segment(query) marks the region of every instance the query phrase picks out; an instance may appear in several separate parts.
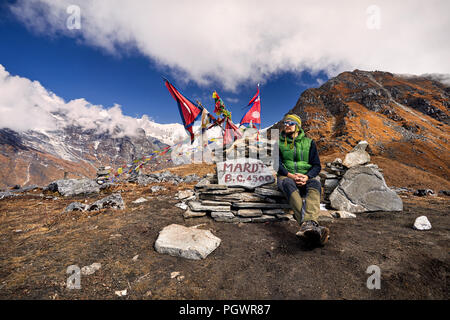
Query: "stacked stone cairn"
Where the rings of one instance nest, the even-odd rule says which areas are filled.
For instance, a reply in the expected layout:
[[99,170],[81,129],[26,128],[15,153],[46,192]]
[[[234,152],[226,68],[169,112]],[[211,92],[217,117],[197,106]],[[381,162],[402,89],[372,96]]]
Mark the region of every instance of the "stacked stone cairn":
[[232,187],[224,185],[218,185],[217,174],[209,174],[195,186],[194,191],[190,190],[181,191],[177,194],[177,198],[186,203],[188,207],[183,214],[185,218],[197,217],[209,215],[216,221],[223,222],[258,222],[279,221],[292,219],[292,215],[289,211],[290,207],[286,200],[284,195],[278,190],[276,184],[274,183],[251,189],[240,187]]
[[346,155],[344,161],[338,158],[331,163],[327,163],[324,169],[319,174],[323,188],[323,202],[328,208],[356,213],[360,212],[383,211],[399,211],[403,210],[403,205],[401,200],[397,193],[389,188],[386,184],[380,168],[375,164],[370,163],[370,155],[365,151],[368,145],[367,141],[361,141],[353,150]]
[[109,181],[109,177],[111,169],[111,167],[109,166],[100,166],[97,171],[97,175],[96,180],[98,184],[104,184],[104,183]]

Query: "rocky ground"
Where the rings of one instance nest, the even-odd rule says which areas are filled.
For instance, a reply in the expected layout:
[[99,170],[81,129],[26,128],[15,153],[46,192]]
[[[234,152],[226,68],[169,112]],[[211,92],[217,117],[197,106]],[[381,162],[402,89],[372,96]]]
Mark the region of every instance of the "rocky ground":
[[[183,210],[175,207],[177,191],[192,188],[196,182],[176,185],[168,183],[155,183],[145,186],[129,183],[102,190],[100,194],[65,198],[49,191],[40,196],[41,191],[36,190],[24,195],[0,200],[0,299],[448,299],[450,222],[448,196],[443,195],[419,197],[409,193],[401,194],[404,205],[403,212],[384,212],[357,214],[357,219],[334,219],[323,223],[331,229],[331,241],[323,248],[311,249],[294,236],[298,228],[295,221],[260,223],[232,223],[216,222],[209,217],[183,219]],[[158,253],[153,248],[159,232],[166,226],[173,223],[207,229],[222,240],[220,246],[204,260],[189,260]],[[69,204],[75,201],[90,204],[118,190],[122,195],[126,209],[102,209],[98,211],[77,211],[62,213]],[[81,289],[67,289],[67,268],[72,265],[101,267],[90,275],[81,275]],[[370,265],[378,265],[381,271],[381,289],[369,290],[366,285],[369,275],[365,272]],[[173,169],[177,173],[202,175],[212,171],[213,166],[193,166]],[[428,231],[418,231],[411,228],[416,217],[426,215],[434,228]],[[151,191],[151,186],[162,185],[166,190]],[[401,183],[395,176],[386,176],[386,180],[395,181]],[[142,197],[149,201],[139,203],[132,202]],[[126,291],[126,295],[119,297],[118,292]],[[379,160],[380,167],[389,172]]]

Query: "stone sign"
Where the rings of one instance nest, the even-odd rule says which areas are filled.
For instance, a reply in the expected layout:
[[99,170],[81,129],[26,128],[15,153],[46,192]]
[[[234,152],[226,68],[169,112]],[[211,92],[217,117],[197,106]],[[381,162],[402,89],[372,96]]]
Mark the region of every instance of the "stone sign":
[[242,186],[248,188],[255,188],[259,186],[276,182],[271,169],[272,168],[266,166],[261,160],[249,158],[240,158],[238,159],[225,161],[217,163],[217,169],[218,181],[220,185],[233,186]]

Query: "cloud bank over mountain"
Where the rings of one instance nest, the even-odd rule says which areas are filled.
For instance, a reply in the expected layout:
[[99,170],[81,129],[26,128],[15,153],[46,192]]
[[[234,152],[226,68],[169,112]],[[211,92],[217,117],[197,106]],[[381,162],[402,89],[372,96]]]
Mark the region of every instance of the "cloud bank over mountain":
[[[160,66],[169,68],[178,80],[194,81],[201,85],[217,83],[230,90],[247,81],[262,82],[271,75],[286,71],[308,71],[314,74],[322,70],[330,77],[346,70],[360,69],[367,70],[383,70],[402,74],[450,73],[448,32],[450,24],[447,14],[450,10],[450,2],[443,0],[397,2],[383,0],[375,1],[279,1],[168,1],[74,0],[20,0],[11,6],[12,12],[32,30],[44,34],[72,36],[91,46],[100,47],[111,53],[120,55],[131,50],[137,50]],[[74,21],[73,11],[67,11],[70,5],[76,5],[80,7],[81,29],[67,29],[67,22]]]
[[[99,105],[94,105],[82,98],[66,102],[60,97],[44,88],[38,81],[32,81],[23,77],[10,75],[0,63],[0,128],[8,128],[19,132],[30,130],[47,131],[56,130],[66,126],[79,126],[87,130],[94,129],[100,133],[104,132],[121,136],[125,135],[132,136],[137,135],[137,128],[142,128],[150,135],[160,139],[167,143],[173,143],[174,139],[179,139],[187,136],[182,124],[159,124],[154,122],[145,115],[137,119],[123,114],[120,106],[116,104],[109,108]],[[117,128],[122,129],[118,133]]]

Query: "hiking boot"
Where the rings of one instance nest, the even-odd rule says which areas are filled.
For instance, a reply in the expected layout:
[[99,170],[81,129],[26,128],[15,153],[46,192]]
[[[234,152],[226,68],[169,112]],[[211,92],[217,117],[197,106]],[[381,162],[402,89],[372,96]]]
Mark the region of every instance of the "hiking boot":
[[321,226],[316,222],[311,220],[310,221],[306,221],[302,223],[299,230],[296,234],[297,237],[304,239],[309,243],[313,245],[319,245],[323,246],[327,242],[329,238],[329,228]]

